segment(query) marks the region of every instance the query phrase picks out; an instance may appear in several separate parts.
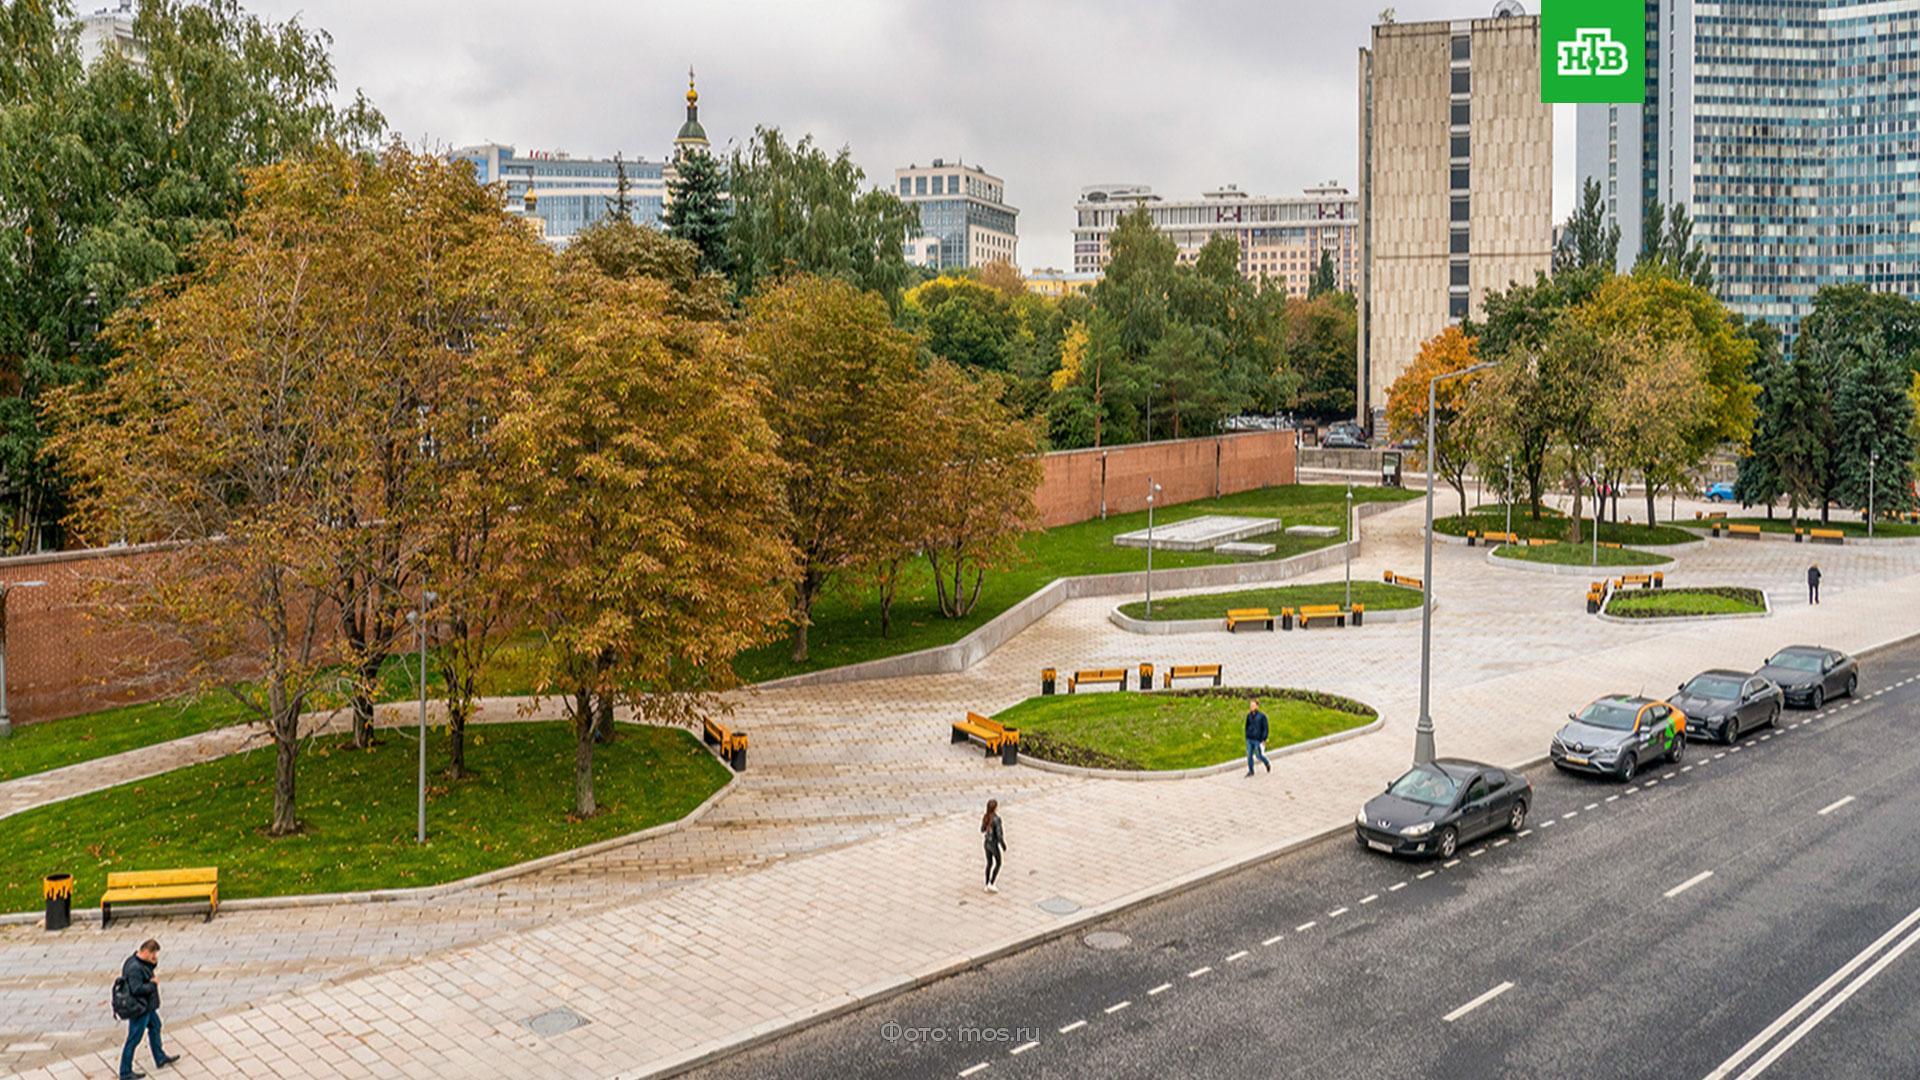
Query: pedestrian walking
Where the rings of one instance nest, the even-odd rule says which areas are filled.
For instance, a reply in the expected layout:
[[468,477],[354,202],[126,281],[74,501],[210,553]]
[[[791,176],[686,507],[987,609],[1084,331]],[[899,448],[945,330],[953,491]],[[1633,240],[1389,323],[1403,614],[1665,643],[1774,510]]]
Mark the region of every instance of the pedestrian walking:
[[155,975],[160,947],[156,940],[148,939],[123,964],[121,976],[114,984],[111,1003],[116,1016],[129,1022],[128,1032],[121,1056],[119,1074],[121,1080],[136,1080],[146,1075],[133,1069],[133,1055],[144,1033],[157,1068],[166,1068],[178,1060],[180,1055],[169,1055],[164,1052],[161,1039],[160,996]]
[[1269,734],[1269,725],[1267,716],[1260,710],[1257,699],[1249,701],[1249,710],[1245,722],[1244,730],[1247,746],[1247,769],[1246,776],[1251,777],[1254,773],[1254,762],[1256,757],[1270,774],[1271,766],[1264,753],[1264,744]]
[[1006,847],[1001,819],[997,811],[997,800],[989,799],[981,825],[986,856],[985,891],[989,893],[998,893],[996,879],[1001,867],[1002,853]]
[[1816,605],[1820,603],[1819,590],[1822,577],[1822,573],[1816,562],[1810,565],[1807,572],[1807,581],[1809,593],[1809,603]]

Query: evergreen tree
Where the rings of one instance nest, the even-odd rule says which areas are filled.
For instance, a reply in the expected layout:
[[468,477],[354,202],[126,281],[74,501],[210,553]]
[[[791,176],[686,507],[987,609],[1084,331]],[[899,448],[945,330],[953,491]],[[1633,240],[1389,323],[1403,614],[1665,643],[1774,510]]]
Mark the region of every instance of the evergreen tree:
[[1825,495],[1834,431],[1828,391],[1817,364],[1801,356],[1787,364],[1770,395],[1764,443],[1755,449],[1770,459],[1783,495],[1789,500],[1791,517],[1797,522],[1802,508],[1819,504],[1825,514]]
[[616,191],[614,195],[605,199],[609,216],[622,221],[633,222],[633,206],[631,196],[631,184],[625,167],[622,153],[617,150],[614,160],[616,168]]
[[1635,271],[1652,270],[1693,284],[1710,291],[1713,285],[1711,266],[1704,250],[1692,236],[1692,220],[1683,204],[1664,207],[1657,198],[1647,204],[1640,250],[1634,266]]
[[919,213],[888,189],[866,187],[866,177],[845,147],[829,156],[809,135],[790,145],[777,129],[760,128],[746,148],[734,151],[727,176],[731,199],[727,221],[727,268],[742,295],[750,295],[781,277],[797,271],[829,276],[881,294],[896,311],[904,287],[916,278],[914,269],[906,262],[905,242],[919,231]]
[[668,234],[691,243],[700,251],[699,268],[704,273],[727,273],[729,269],[727,232],[730,207],[726,196],[727,180],[721,163],[703,149],[695,148],[683,156],[677,166],[677,174],[670,188],[665,220]]
[[1617,223],[1607,223],[1601,204],[1602,192],[1597,180],[1589,179],[1583,189],[1581,204],[1569,219],[1563,231],[1562,239],[1553,256],[1553,273],[1557,276],[1570,271],[1595,267],[1611,270],[1616,264],[1620,232]]
[[1742,323],[1740,332],[1756,343],[1756,354],[1748,379],[1759,388],[1754,427],[1747,452],[1739,459],[1734,487],[1735,497],[1745,506],[1763,505],[1772,516],[1774,502],[1786,493],[1783,480],[1773,456],[1765,450],[1770,444],[1775,400],[1782,392],[1781,383],[1789,374],[1780,353],[1778,332],[1762,319],[1754,318]]
[[1833,405],[1835,435],[1833,469],[1836,482],[1832,497],[1842,505],[1865,510],[1870,500],[1876,511],[1909,509],[1914,503],[1911,486],[1915,448],[1913,403],[1908,394],[1909,375],[1904,365],[1893,357],[1878,330],[1866,330],[1857,337],[1857,360],[1845,369]]
[[1324,294],[1337,290],[1338,286],[1335,268],[1329,251],[1323,251],[1311,281],[1308,291],[1308,299],[1314,299]]

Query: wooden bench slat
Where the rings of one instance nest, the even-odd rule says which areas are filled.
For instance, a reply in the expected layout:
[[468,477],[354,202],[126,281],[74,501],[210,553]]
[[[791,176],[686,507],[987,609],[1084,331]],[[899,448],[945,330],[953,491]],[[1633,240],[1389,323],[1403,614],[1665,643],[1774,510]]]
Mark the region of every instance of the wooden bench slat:
[[152,871],[129,871],[109,872],[107,879],[107,888],[132,888],[192,884],[207,884],[218,883],[218,868],[185,868],[187,869]]
[[101,897],[102,903],[116,903],[146,900],[161,900],[199,898],[210,898],[217,890],[217,886],[207,883],[194,885],[160,886],[118,889],[105,891]]

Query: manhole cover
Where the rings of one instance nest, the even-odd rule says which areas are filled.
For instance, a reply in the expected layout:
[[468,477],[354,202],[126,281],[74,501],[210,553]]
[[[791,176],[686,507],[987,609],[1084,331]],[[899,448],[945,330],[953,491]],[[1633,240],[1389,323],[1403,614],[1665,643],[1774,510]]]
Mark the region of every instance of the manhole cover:
[[522,1021],[530,1030],[543,1037],[552,1037],[586,1025],[590,1021],[569,1009],[562,1007],[538,1014]]
[[1056,896],[1039,902],[1038,906],[1042,910],[1055,915],[1068,915],[1078,911],[1082,907],[1079,903],[1068,898]]
[[1093,949],[1106,951],[1123,949],[1131,944],[1131,938],[1126,934],[1109,931],[1098,931],[1085,935],[1084,944]]

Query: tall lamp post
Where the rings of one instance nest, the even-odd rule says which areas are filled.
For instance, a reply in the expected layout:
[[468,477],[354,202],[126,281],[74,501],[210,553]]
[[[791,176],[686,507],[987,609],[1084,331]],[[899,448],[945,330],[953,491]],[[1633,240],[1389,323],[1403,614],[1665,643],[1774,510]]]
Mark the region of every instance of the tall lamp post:
[[1353,486],[1350,480],[1347,485],[1345,531],[1343,546],[1346,552],[1345,563],[1345,589],[1346,607],[1350,612],[1352,608],[1351,589],[1351,545],[1355,538],[1355,526],[1353,510]]
[[1591,555],[1591,565],[1597,566],[1597,556],[1598,536],[1601,525],[1602,504],[1600,490],[1601,485],[1599,468],[1596,460],[1596,471],[1594,475],[1594,513]]
[[1493,362],[1484,362],[1460,370],[1433,377],[1429,382],[1426,441],[1425,537],[1423,578],[1420,710],[1416,734],[1414,760],[1416,764],[1431,763],[1435,757],[1433,728],[1430,709],[1431,657],[1431,599],[1433,588],[1433,550],[1436,388],[1439,382],[1461,377],[1495,366]]
[[1510,536],[1512,531],[1511,527],[1514,497],[1512,469],[1512,459],[1509,455],[1506,464],[1506,484],[1504,494],[1504,500],[1506,504],[1506,523],[1505,530]]
[[417,632],[419,669],[418,763],[417,801],[417,843],[424,844],[426,837],[427,678],[426,653],[427,605],[438,599],[437,593],[422,589],[418,610],[407,614],[408,621],[414,623]]
[[1151,583],[1153,544],[1153,511],[1157,493],[1163,489],[1148,476],[1149,491],[1147,498],[1148,519],[1147,536],[1147,557],[1145,615],[1147,621],[1151,622]]
[[1875,501],[1876,481],[1877,449],[1870,450],[1869,459],[1869,490],[1867,530],[1868,539],[1872,539],[1874,535]]
[[47,582],[36,580],[0,585],[0,738],[10,737],[11,731],[11,722],[6,693],[6,676],[5,669],[7,600],[12,590],[19,588],[43,587]]

